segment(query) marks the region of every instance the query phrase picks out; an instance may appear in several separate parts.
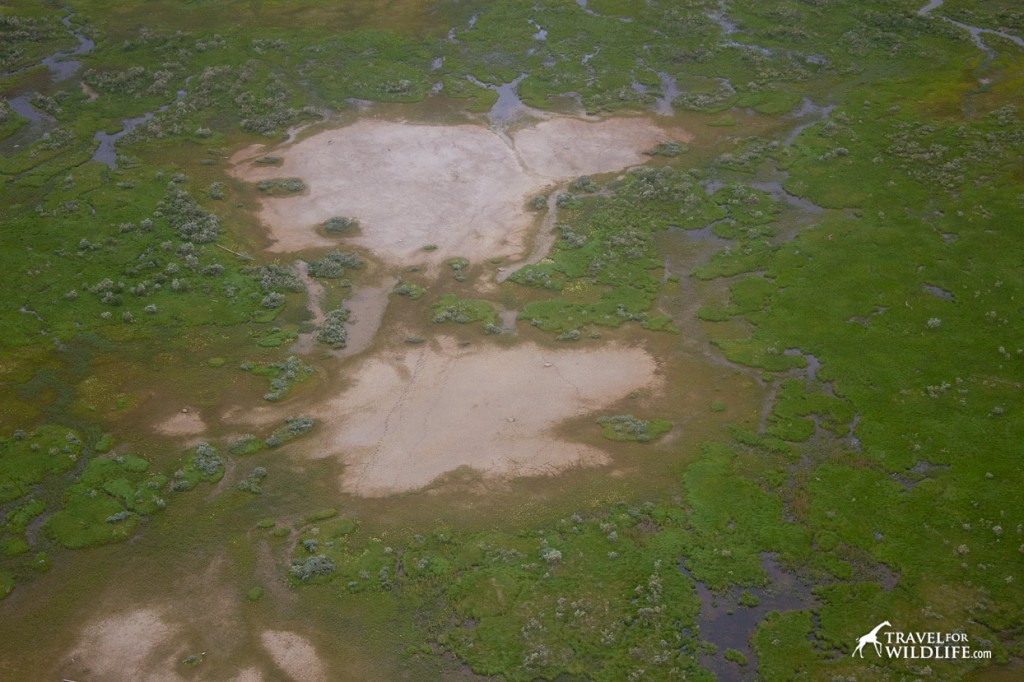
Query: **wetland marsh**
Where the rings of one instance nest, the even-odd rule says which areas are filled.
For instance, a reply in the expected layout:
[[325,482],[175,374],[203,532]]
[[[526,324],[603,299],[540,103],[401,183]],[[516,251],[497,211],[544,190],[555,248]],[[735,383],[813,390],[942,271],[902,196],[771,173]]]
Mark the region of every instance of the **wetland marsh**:
[[[1023,15],[1013,2],[789,0],[458,2],[106,2],[34,3],[12,0],[0,6],[0,678],[98,680],[342,680],[1007,679],[1024,661],[1024,480],[1017,457],[1024,434],[1021,241],[1024,207]],[[986,657],[928,660],[853,652],[860,637],[885,620],[897,631],[957,632]]]

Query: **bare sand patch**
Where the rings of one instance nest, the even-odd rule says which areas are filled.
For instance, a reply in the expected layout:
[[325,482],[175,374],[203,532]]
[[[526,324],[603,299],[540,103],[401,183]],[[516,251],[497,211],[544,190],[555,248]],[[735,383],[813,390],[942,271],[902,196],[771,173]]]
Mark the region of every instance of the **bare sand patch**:
[[237,164],[245,160],[253,160],[259,153],[267,148],[267,145],[263,143],[255,143],[242,148],[236,152],[229,158],[229,162],[233,164]]
[[[575,178],[582,175],[612,172],[643,163],[649,159],[642,153],[667,140],[666,132],[645,118],[620,118],[591,122],[570,118],[554,118],[516,131],[511,135],[515,148],[525,166],[537,174],[556,179]],[[688,141],[692,136],[677,130],[670,137],[679,141]]]
[[271,655],[276,665],[293,680],[305,682],[314,682],[327,679],[326,670],[314,646],[305,638],[294,632],[279,630],[266,630],[261,635],[261,640],[264,646]]
[[99,98],[99,94],[84,81],[80,82],[82,93],[88,97],[88,102],[92,102]]
[[273,151],[284,160],[280,166],[262,166],[240,159],[233,172],[240,178],[255,182],[269,178],[300,177],[309,190],[301,196],[263,198],[259,212],[273,242],[270,251],[287,252],[333,245],[338,241],[318,234],[316,226],[335,215],[359,219],[361,233],[344,238],[346,243],[364,247],[392,264],[439,263],[456,255],[475,260],[494,257],[515,258],[523,254],[527,233],[534,220],[525,205],[528,199],[556,183],[581,175],[614,171],[645,161],[642,152],[659,142],[690,138],[683,130],[664,130],[647,118],[623,118],[592,122],[559,117],[517,130],[510,137],[478,125],[426,125],[365,118],[345,127],[324,131]]
[[160,434],[171,436],[193,436],[205,433],[208,428],[197,411],[186,408],[188,411],[178,412],[158,423],[156,429]]
[[180,632],[180,628],[169,624],[158,610],[150,608],[143,608],[128,612],[112,615],[90,625],[84,632],[75,651],[69,657],[79,671],[89,675],[89,679],[120,680],[153,680],[173,682],[183,679],[174,671],[182,650],[172,642]]
[[611,345],[597,349],[549,350],[528,342],[511,348],[478,346],[462,347],[452,338],[442,337],[430,345],[383,351],[362,362],[352,373],[353,386],[324,406],[318,415],[325,423],[324,434],[312,451],[341,457],[346,465],[340,484],[345,491],[365,496],[382,496],[424,487],[442,475],[466,466],[490,476],[527,476],[555,474],[573,466],[606,464],[609,456],[598,448],[557,438],[552,429],[567,419],[593,413],[639,389],[657,384],[657,366],[652,356],[640,348]]

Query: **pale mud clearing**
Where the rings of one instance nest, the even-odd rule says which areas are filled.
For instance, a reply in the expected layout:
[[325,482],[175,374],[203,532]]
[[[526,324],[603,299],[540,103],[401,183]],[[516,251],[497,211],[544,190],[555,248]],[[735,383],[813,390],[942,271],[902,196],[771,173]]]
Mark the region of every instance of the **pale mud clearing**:
[[185,407],[185,410],[178,412],[156,424],[156,431],[164,435],[185,437],[199,435],[206,432],[207,426],[197,411]]
[[610,119],[598,122],[588,122],[570,118],[554,118],[514,132],[511,136],[515,149],[526,168],[537,175],[559,180],[573,179],[582,175],[612,172],[643,163],[650,159],[643,152],[666,140],[688,141],[692,137],[679,130],[669,133],[644,118],[628,118]]
[[262,643],[272,657],[276,666],[286,673],[290,679],[300,682],[322,682],[327,679],[326,670],[314,646],[302,636],[290,631],[275,631],[269,630],[263,632],[261,636]]
[[679,129],[665,130],[647,118],[623,118],[592,122],[560,117],[514,131],[508,136],[478,125],[424,125],[366,118],[343,128],[321,132],[296,143],[272,151],[284,161],[277,167],[252,164],[253,149],[244,163],[242,154],[235,155],[235,175],[252,183],[271,178],[300,177],[309,190],[300,196],[263,198],[259,216],[268,229],[273,252],[290,252],[339,244],[317,232],[317,226],[333,216],[356,217],[361,227],[359,234],[341,238],[344,243],[365,248],[391,264],[438,263],[458,255],[474,261],[497,257],[516,258],[523,255],[534,218],[526,209],[526,202],[532,197],[579,175],[612,172],[649,160],[642,152],[668,140],[687,141],[691,136]]
[[[391,294],[399,279],[392,277],[387,277],[377,286],[363,285],[352,289],[351,294],[344,299],[343,307],[348,309],[350,313],[349,319],[345,324],[347,335],[347,342],[344,348],[329,351],[334,357],[349,357],[361,353],[371,345],[382,323]],[[299,259],[296,269],[307,290],[307,307],[312,317],[311,323],[319,328],[323,323],[327,314],[323,309],[324,287],[308,274],[308,263]],[[308,354],[318,349],[324,350],[325,346],[317,346],[316,330],[306,333],[301,333],[289,349],[290,353]]]
[[179,627],[171,625],[158,610],[144,608],[129,612],[113,614],[94,623],[86,628],[75,651],[68,656],[77,674],[87,679],[118,680],[149,680],[175,682],[184,679],[175,672],[179,660],[185,656]]
[[176,591],[175,601],[137,607],[104,609],[84,627],[76,642],[59,663],[60,678],[78,680],[182,682],[186,680],[222,680],[226,682],[263,682],[269,680],[315,681],[328,679],[325,664],[313,643],[296,632],[250,628],[246,605],[239,602],[233,590],[224,589],[226,561],[216,557]]
[[471,346],[461,348],[453,338],[441,337],[428,346],[408,347],[378,353],[352,370],[353,386],[319,410],[317,416],[324,422],[324,434],[309,450],[323,456],[338,456],[346,465],[341,482],[342,490],[362,496],[383,496],[421,488],[448,472],[467,466],[489,477],[552,475],[576,466],[593,466],[608,463],[607,453],[589,445],[562,440],[553,430],[567,419],[588,415],[599,416],[601,410],[640,388],[660,388],[655,359],[643,349],[614,345],[592,350],[549,350],[528,342],[511,348]]
[[224,654],[220,651],[202,652],[191,651],[186,644],[185,624],[169,621],[161,611],[153,608],[141,608],[132,611],[112,614],[88,626],[64,664],[65,679],[123,681],[182,682],[187,679],[210,680],[216,679],[228,682],[259,682],[282,679],[281,672],[285,673],[284,679],[313,682],[327,679],[324,667],[313,645],[295,633],[267,631],[262,634],[261,642],[275,664],[252,665],[225,675],[223,669],[210,673],[201,667],[194,669],[183,662],[191,653],[202,659],[196,666],[210,665],[207,656],[212,660]]

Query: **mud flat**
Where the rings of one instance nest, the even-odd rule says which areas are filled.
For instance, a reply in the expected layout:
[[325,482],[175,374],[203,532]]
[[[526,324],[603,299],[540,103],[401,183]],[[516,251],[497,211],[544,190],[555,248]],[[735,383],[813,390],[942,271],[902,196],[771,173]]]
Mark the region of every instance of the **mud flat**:
[[187,410],[178,412],[161,421],[156,426],[156,431],[164,435],[171,436],[195,436],[206,432],[207,426],[197,411],[191,411]]
[[352,387],[320,408],[318,417],[327,425],[319,442],[308,450],[322,457],[338,457],[346,466],[340,482],[342,490],[362,496],[377,497],[422,488],[444,474],[466,466],[491,477],[553,475],[572,467],[601,465],[610,461],[606,453],[593,446],[561,440],[553,430],[566,419],[594,414],[638,389],[660,390],[661,381],[654,358],[643,349],[609,344],[599,349],[549,350],[528,342],[511,348],[460,346],[454,338],[440,337],[429,345],[382,351],[368,358],[352,371]]
[[325,669],[313,645],[300,635],[289,631],[281,631],[267,630],[261,634],[261,641],[272,657],[276,665],[287,674],[288,679],[318,682],[328,679]]
[[143,608],[131,612],[114,614],[87,627],[70,659],[76,667],[76,674],[88,675],[90,679],[137,679],[164,680],[176,682],[182,678],[174,672],[177,662],[183,651],[181,643],[173,644],[180,630],[166,621],[159,611],[149,608]]
[[647,118],[623,118],[592,122],[569,118],[555,118],[505,134],[477,125],[426,125],[366,118],[346,127],[321,132],[298,142],[274,149],[273,154],[282,158],[281,166],[262,166],[253,162],[260,152],[252,148],[248,161],[236,154],[235,175],[252,183],[271,178],[300,177],[309,190],[300,196],[263,198],[259,214],[273,241],[271,252],[290,252],[338,244],[317,231],[318,225],[334,216],[355,217],[360,223],[360,234],[342,238],[346,244],[364,247],[390,264],[439,263],[456,255],[475,260],[497,257],[522,257],[534,216],[526,210],[526,200],[558,183],[583,175],[615,171],[647,161],[643,151],[668,140],[687,141],[691,136],[681,129],[663,129]]

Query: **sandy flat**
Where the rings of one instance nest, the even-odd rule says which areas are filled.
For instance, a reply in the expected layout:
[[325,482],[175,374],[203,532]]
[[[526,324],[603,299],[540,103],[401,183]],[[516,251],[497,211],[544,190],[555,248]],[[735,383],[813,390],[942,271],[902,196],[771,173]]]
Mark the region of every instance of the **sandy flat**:
[[156,425],[156,431],[164,435],[173,436],[193,436],[205,433],[207,428],[205,423],[197,411],[193,410],[186,412],[178,412]]
[[[355,217],[360,223],[360,234],[340,238],[344,243],[365,247],[390,264],[437,263],[458,255],[474,260],[496,257],[516,258],[523,254],[527,232],[535,221],[524,205],[528,199],[562,181],[582,175],[614,171],[646,161],[642,151],[668,139],[685,140],[689,136],[682,130],[665,131],[646,118],[625,118],[594,122],[558,117],[514,132],[510,137],[478,125],[425,125],[365,118],[345,127],[326,131],[272,151],[284,160],[280,167],[256,165],[236,154],[235,175],[252,183],[269,178],[300,177],[309,189],[299,196],[262,198],[260,216],[273,242],[270,251],[289,252],[338,244],[339,239],[319,235],[317,225],[334,216]],[[437,246],[430,252],[422,250],[427,245]]]
[[[226,586],[225,560],[219,557],[209,561],[202,569],[189,571],[187,577],[159,588],[174,593],[174,601],[170,604],[99,608],[95,617],[83,627],[77,643],[61,658],[59,673],[48,679],[99,680],[114,682],[142,680],[160,682],[181,682],[185,680],[215,680],[226,682],[258,682],[282,679],[281,669],[300,680],[324,678],[302,674],[303,669],[313,673],[323,672],[318,659],[312,664],[292,663],[316,657],[312,647],[303,641],[298,642],[293,653],[289,655],[288,638],[271,638],[278,646],[278,652],[266,645],[277,665],[264,660],[253,660],[255,642],[250,639],[246,613],[239,600],[236,586]],[[203,659],[193,668],[183,662],[191,654]],[[240,654],[246,660],[242,666],[227,662]],[[282,656],[289,668],[277,662],[277,654]],[[122,603],[123,594],[112,598]]]
[[305,638],[295,632],[267,630],[261,634],[261,640],[264,646],[271,655],[276,665],[292,679],[298,682],[319,682],[327,679],[326,671],[314,646]]
[[130,612],[114,614],[95,622],[85,630],[76,649],[69,657],[80,671],[90,675],[89,679],[118,680],[152,680],[176,682],[182,679],[175,670],[181,650],[170,643],[180,632],[180,628],[170,625],[156,609],[142,608]]
[[[584,175],[612,172],[643,163],[649,159],[642,152],[668,139],[665,131],[654,125],[647,118],[622,118],[591,122],[568,118],[554,118],[516,131],[511,136],[516,150],[526,167],[536,174],[555,179],[575,178]],[[681,142],[691,138],[678,129],[671,137]]]
[[363,361],[353,372],[353,386],[319,410],[324,430],[313,451],[322,456],[339,456],[346,465],[341,482],[342,490],[365,496],[382,496],[423,487],[442,475],[466,465],[489,476],[522,476],[554,474],[574,466],[603,464],[609,460],[605,452],[588,445],[564,441],[551,431],[565,419],[595,413],[639,388],[657,384],[656,362],[644,349],[612,345],[597,349],[549,350],[530,343],[508,348],[476,346],[461,349],[453,339],[442,337],[430,345],[385,351]]

